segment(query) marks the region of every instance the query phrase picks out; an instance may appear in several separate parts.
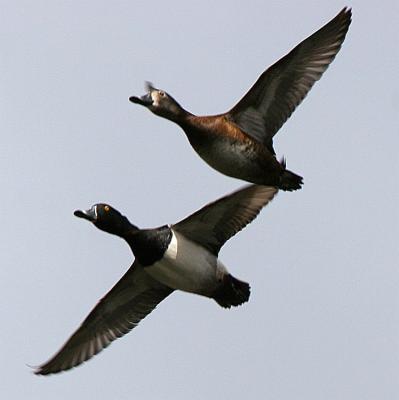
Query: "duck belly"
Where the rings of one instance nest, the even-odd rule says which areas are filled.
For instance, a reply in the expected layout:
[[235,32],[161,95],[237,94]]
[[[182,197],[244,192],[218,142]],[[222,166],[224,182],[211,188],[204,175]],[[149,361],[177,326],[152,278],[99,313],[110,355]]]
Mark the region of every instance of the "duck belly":
[[228,139],[215,141],[211,146],[204,148],[199,148],[198,153],[202,159],[212,167],[222,173],[229,176],[255,183],[261,184],[265,184],[265,175],[272,181],[275,179],[278,180],[280,167],[278,162],[275,157],[264,152],[259,152],[259,149],[253,146],[254,143],[229,140]]
[[147,273],[160,282],[172,288],[208,296],[212,295],[219,286],[222,278],[226,272],[224,267],[213,254],[198,244],[189,240],[182,235],[172,230],[172,239],[162,259],[154,264],[145,268]]

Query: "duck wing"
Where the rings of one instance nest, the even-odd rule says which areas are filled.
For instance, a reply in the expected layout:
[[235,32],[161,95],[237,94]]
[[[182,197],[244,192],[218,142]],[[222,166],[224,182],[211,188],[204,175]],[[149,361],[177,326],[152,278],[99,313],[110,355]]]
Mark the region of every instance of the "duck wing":
[[265,145],[274,153],[272,142],[273,137],[301,102],[310,90],[315,82],[319,80],[340,49],[351,22],[351,9],[344,8],[338,15],[316,32],[303,41],[285,56],[265,71],[246,94],[226,115],[231,120],[239,126],[244,132]]
[[108,346],[111,342],[129,332],[164,299],[174,290],[159,283],[149,276],[136,261],[112,289],[101,299],[79,327],[56,354],[49,361],[36,368],[35,374],[45,375],[68,370],[88,360]]
[[237,191],[213,202],[207,205],[171,227],[189,239],[199,244],[207,249],[216,256],[225,242],[256,218],[262,208],[271,201],[278,191],[275,187],[255,185],[249,185]]

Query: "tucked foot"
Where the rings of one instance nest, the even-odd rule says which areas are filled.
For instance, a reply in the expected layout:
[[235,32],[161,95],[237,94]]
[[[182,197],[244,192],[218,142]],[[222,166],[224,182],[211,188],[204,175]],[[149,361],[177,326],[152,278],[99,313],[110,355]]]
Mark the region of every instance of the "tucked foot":
[[285,170],[281,176],[279,186],[278,186],[280,190],[287,191],[294,191],[302,188],[303,182],[303,178],[300,176],[288,170]]
[[223,282],[220,288],[216,292],[213,298],[220,305],[225,308],[229,308],[232,306],[237,306],[242,304],[248,301],[250,294],[250,287],[248,283],[239,280],[228,274],[223,278]]

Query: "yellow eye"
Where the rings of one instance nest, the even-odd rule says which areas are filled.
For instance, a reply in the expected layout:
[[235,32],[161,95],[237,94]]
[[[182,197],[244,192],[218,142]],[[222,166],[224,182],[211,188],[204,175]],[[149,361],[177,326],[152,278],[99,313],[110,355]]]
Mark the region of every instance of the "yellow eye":
[[104,209],[107,213],[110,209],[110,207],[106,205],[105,207],[104,205]]

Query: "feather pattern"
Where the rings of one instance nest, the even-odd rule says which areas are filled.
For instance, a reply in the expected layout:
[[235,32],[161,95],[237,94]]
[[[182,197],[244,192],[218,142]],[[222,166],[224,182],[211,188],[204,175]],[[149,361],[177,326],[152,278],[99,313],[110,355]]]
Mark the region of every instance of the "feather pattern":
[[35,374],[45,375],[68,370],[85,362],[111,344],[111,342],[129,332],[165,298],[174,290],[161,284],[150,277],[136,261],[120,280],[98,303],[75,332],[51,359],[36,369]]
[[316,81],[320,79],[322,75],[334,59],[341,47],[351,22],[351,9],[344,8],[337,16],[320,29],[299,44],[294,49],[265,71],[241,100],[226,114],[229,119],[235,123],[246,133],[258,141],[266,145],[273,153],[272,141],[273,137],[305,97]]
[[248,185],[248,186],[207,205],[193,214],[171,227],[182,234],[189,239],[199,244],[207,249],[215,255],[217,255],[220,249],[226,241],[240,231],[256,217],[264,206],[271,201],[278,191],[275,187],[256,185]]

